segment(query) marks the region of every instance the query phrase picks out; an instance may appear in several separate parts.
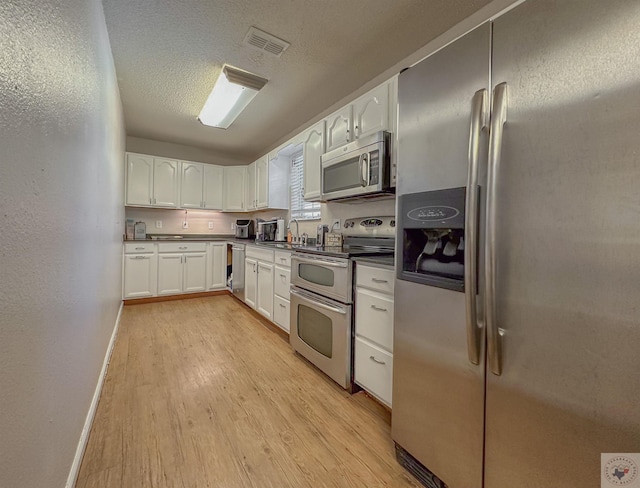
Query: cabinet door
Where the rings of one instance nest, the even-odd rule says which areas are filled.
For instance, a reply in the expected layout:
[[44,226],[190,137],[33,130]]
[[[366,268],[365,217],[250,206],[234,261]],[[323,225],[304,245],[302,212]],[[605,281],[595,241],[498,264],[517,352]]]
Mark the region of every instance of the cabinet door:
[[256,208],[261,209],[269,207],[269,167],[268,156],[264,156],[255,162],[256,166]]
[[322,121],[309,129],[303,143],[304,176],[303,199],[309,201],[316,201],[320,199],[321,195],[321,156],[325,151],[325,122]]
[[257,261],[250,258],[245,258],[245,303],[249,306],[255,309],[257,300]]
[[153,182],[153,174],[154,168],[153,157],[139,154],[127,153],[127,179],[125,205],[143,205],[148,206],[152,204]]
[[246,167],[242,166],[232,166],[230,167],[224,167],[224,187],[223,192],[224,196],[223,205],[224,210],[229,211],[245,211],[245,183]]
[[124,256],[124,281],[123,298],[126,299],[156,296],[157,277],[157,258],[155,254],[130,254]]
[[327,128],[326,131],[326,150],[327,152],[339,147],[353,140],[351,131],[352,115],[352,104],[342,109],[326,119]]
[[208,268],[209,272],[208,285],[208,289],[221,289],[226,287],[227,250],[227,242],[223,243],[210,243],[210,248]]
[[183,276],[183,291],[187,293],[201,292],[206,290],[206,272],[207,268],[206,264],[206,252],[199,253],[184,253]]
[[223,210],[223,195],[224,177],[223,166],[204,164],[204,180],[203,193],[204,209]]
[[178,207],[178,162],[174,160],[159,158],[154,158],[153,194],[153,205],[161,207]]
[[163,253],[158,255],[158,295],[170,295],[182,293],[183,270],[182,272],[183,262],[183,253]]
[[389,129],[389,84],[386,83],[373,90],[354,102],[353,106],[354,114],[354,130],[355,138],[362,138],[377,132]]
[[183,208],[203,208],[203,193],[204,165],[200,163],[196,163],[182,162],[181,179],[181,189],[180,206]]
[[257,288],[257,311],[271,320],[273,313],[274,279],[274,268],[273,264],[260,261],[258,263],[258,274],[257,279],[258,283]]
[[274,273],[274,294],[279,296],[287,300],[291,299],[290,298],[290,276],[291,270],[288,268],[284,268],[279,266],[275,266]]
[[246,171],[245,196],[245,209],[249,211],[256,209],[256,164],[255,162],[247,166]]

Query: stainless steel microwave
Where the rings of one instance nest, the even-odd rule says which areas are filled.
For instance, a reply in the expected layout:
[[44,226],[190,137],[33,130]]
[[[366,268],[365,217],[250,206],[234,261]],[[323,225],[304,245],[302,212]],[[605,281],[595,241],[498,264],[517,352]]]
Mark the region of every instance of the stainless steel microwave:
[[344,146],[328,152],[321,156],[322,199],[326,201],[332,200],[363,197],[369,197],[384,194],[394,193],[395,181],[395,172],[391,166],[390,148],[391,134],[383,130],[368,137],[357,140]]

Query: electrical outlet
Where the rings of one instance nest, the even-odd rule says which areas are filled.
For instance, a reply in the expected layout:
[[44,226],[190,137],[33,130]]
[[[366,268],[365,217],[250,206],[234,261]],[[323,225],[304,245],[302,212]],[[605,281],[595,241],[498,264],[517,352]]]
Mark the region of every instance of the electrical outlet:
[[188,221],[183,221],[182,225],[182,229],[188,229],[189,227]]
[[341,220],[339,219],[333,219],[332,222],[330,229],[330,232],[339,232],[341,228]]
[[208,224],[208,229],[212,230],[214,227],[214,223],[213,221],[209,221]]
[[158,229],[162,229],[163,225],[163,221],[161,220],[156,220],[155,227]]
[[235,230],[236,229],[236,225],[233,221],[231,224],[231,230]]

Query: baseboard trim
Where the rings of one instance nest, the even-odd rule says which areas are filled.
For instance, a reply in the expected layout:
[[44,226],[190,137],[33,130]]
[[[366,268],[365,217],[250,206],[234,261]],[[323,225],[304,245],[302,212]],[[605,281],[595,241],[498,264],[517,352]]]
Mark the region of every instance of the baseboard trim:
[[227,289],[218,290],[203,292],[189,293],[174,295],[168,295],[144,298],[128,299],[124,301],[124,305],[126,306],[150,303],[178,300],[207,297],[232,293]]
[[66,484],[66,488],[74,488],[76,483],[77,478],[95,415],[108,368],[120,323],[124,302],[121,302],[110,341],[106,352],[105,357],[98,381],[79,441],[75,455]]

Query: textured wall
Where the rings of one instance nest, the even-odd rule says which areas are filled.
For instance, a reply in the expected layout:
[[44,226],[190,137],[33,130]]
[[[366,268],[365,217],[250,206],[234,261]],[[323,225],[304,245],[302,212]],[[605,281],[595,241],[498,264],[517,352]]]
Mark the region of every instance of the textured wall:
[[10,0],[0,2],[0,291],[0,485],[4,488],[62,487],[66,482],[116,319],[121,287],[121,238],[123,226],[123,169],[124,133],[122,111],[101,3],[97,0]]

